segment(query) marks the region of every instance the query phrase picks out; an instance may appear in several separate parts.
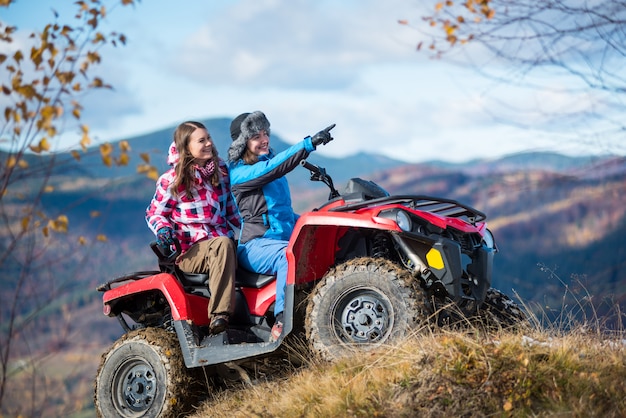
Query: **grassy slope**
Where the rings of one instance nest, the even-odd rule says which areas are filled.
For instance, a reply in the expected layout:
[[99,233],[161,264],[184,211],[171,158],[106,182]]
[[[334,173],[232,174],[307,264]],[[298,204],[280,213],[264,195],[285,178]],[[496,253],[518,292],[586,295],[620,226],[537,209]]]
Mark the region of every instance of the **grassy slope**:
[[598,335],[580,330],[557,336],[550,332],[502,333],[486,337],[478,333],[456,332],[439,332],[413,336],[397,346],[363,354],[331,364],[309,360],[308,365],[282,378],[257,384],[250,388],[237,388],[215,394],[213,399],[204,404],[192,418],[219,417],[445,417],[503,416],[524,417],[530,416],[617,417],[626,416],[626,347],[622,338],[600,339]]

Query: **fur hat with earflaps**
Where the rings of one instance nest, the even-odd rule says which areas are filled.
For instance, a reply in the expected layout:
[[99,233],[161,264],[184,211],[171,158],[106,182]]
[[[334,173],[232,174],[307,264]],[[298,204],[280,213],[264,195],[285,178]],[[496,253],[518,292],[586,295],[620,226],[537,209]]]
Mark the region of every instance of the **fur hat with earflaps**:
[[231,122],[230,129],[233,142],[228,149],[228,159],[233,162],[235,162],[241,159],[246,149],[248,140],[262,131],[266,131],[268,136],[270,133],[270,123],[262,111],[256,111],[251,113],[244,113],[238,116]]

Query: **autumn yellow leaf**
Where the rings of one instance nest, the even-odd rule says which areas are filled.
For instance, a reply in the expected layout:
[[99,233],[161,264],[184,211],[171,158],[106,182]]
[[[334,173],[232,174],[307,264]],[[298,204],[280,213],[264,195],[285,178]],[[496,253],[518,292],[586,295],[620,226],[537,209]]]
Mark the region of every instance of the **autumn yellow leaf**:
[[142,153],[141,152],[140,157],[145,163],[149,164],[150,162],[150,157],[148,153]]
[[119,146],[120,150],[126,152],[131,150],[131,148],[128,142],[129,141],[123,140],[119,142]]
[[83,135],[81,139],[80,144],[83,150],[86,150],[87,146],[91,143],[91,140],[88,134],[87,133],[83,133]]
[[512,410],[513,408],[512,402],[509,400],[508,400],[504,403],[503,407],[504,411],[506,411],[507,412]]
[[[94,37],[94,38],[92,41],[93,45],[94,44],[100,43],[98,42],[105,43],[106,41],[106,39],[102,33],[98,32]],[[90,62],[96,62],[94,59],[89,57],[89,54],[88,56],[88,60],[89,58]],[[97,62],[99,62],[101,60],[98,58]]]
[[80,161],[81,157],[79,152],[75,150],[73,150],[70,152],[72,156],[76,161]]
[[24,169],[28,168],[29,165],[28,164],[25,160],[19,160],[18,163],[17,163],[20,168]]
[[35,67],[39,67],[43,61],[43,51],[39,48],[33,48],[35,47],[31,48],[31,53],[30,58],[33,63]]
[[107,241],[107,239],[106,235],[102,234],[98,234],[96,238],[98,241],[105,242]]
[[70,71],[65,72],[57,71],[55,75],[61,84],[70,84],[72,81],[75,75],[75,73]]
[[100,152],[103,159],[106,157],[111,155],[113,149],[110,143],[105,143],[100,145]]
[[54,187],[51,185],[47,185],[45,186],[43,191],[46,193],[50,193],[54,191]]
[[38,122],[38,126],[39,128],[43,128],[49,126],[53,117],[54,117],[55,113],[53,106],[45,106],[40,110],[40,114],[41,118]]
[[81,236],[78,239],[78,243],[81,245],[85,245],[87,242],[85,237]]
[[457,28],[457,26],[455,25],[451,25],[447,20],[444,24],[444,29],[446,33],[447,36],[453,35]]
[[23,54],[20,50],[16,51],[12,58],[19,64],[19,63],[23,58]]
[[19,84],[13,86],[14,91],[25,98],[29,100],[33,99],[36,95],[36,92],[32,85],[23,85]]
[[100,216],[100,212],[95,210],[94,210],[90,212],[90,217],[95,218]]
[[39,143],[39,147],[44,151],[49,151],[50,149],[50,144],[47,138],[45,137],[41,139]]
[[66,233],[68,229],[69,221],[66,215],[59,215],[56,219],[52,220],[49,220],[48,225],[49,228],[57,232],[61,232]]
[[159,176],[159,174],[156,168],[155,167],[151,167],[147,174],[147,177],[155,181],[158,180]]
[[22,230],[22,231],[26,231],[27,230],[30,223],[30,216],[29,216],[22,218],[21,222]]
[[49,230],[47,226],[45,226],[42,228],[42,232],[45,237],[48,237],[49,235]]
[[128,165],[129,161],[129,157],[127,153],[122,153],[117,161],[117,164],[121,166],[125,166]]
[[[87,60],[92,63],[97,63],[101,62],[101,58],[99,54],[96,52],[88,52],[87,55]],[[104,37],[101,34],[97,34],[101,36],[104,41]]]
[[439,12],[440,11],[441,11],[443,7],[443,3],[442,2],[438,2],[435,6],[435,11]]

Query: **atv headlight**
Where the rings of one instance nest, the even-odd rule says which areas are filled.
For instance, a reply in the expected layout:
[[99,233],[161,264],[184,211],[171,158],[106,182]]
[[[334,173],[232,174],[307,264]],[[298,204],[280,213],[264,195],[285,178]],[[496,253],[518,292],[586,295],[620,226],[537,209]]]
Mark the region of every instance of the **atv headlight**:
[[491,249],[495,249],[496,248],[495,244],[495,240],[493,235],[489,229],[485,229],[485,232],[483,236],[483,241],[487,247]]
[[412,229],[412,222],[410,216],[405,212],[400,210],[396,214],[396,221],[400,229],[401,229],[406,232],[410,232]]

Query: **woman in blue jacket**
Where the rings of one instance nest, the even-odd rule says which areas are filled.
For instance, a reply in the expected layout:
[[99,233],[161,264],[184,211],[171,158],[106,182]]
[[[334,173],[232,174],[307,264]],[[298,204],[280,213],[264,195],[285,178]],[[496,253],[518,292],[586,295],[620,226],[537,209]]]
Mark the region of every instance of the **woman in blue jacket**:
[[327,129],[303,140],[280,153],[274,154],[270,147],[270,123],[261,111],[238,115],[232,122],[230,128],[233,141],[228,151],[230,166],[231,189],[236,201],[242,221],[237,252],[239,263],[248,270],[266,274],[276,275],[276,297],[274,313],[276,319],[270,335],[270,342],[276,341],[282,333],[285,290],[287,275],[286,248],[298,216],[293,212],[288,182],[284,176],[300,164],[318,145],[327,143],[333,139]]

